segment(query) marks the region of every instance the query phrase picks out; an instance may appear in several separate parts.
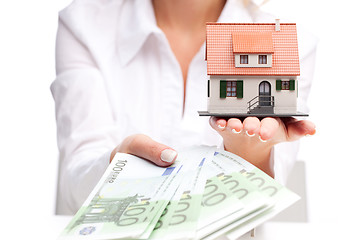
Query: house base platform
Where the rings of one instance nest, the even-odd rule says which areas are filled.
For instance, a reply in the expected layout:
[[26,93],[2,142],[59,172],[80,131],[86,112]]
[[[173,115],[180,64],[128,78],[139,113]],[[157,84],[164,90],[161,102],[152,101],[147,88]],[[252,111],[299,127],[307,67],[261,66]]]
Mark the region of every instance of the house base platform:
[[199,116],[211,116],[229,118],[234,118],[253,117],[261,117],[259,118],[266,117],[277,117],[281,118],[292,117],[308,117],[309,115],[310,114],[300,113],[302,112],[292,113],[282,113],[278,114],[270,113],[228,113],[211,113],[207,111],[198,111]]

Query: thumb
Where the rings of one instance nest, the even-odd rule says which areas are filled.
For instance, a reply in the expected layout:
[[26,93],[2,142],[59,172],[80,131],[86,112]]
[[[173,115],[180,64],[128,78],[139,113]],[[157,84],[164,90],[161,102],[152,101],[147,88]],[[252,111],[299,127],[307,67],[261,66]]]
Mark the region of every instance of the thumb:
[[128,137],[118,146],[114,149],[111,155],[111,161],[117,152],[127,153],[143,158],[152,162],[159,166],[165,167],[171,165],[175,160],[177,156],[177,152],[171,148],[155,141],[149,137],[145,135],[141,134],[135,134],[137,135],[132,135]]
[[287,138],[288,141],[293,141],[297,140],[306,135],[314,135],[316,131],[316,127],[315,126],[312,122],[307,120],[302,120],[298,121],[294,120],[296,121],[291,121],[286,124],[287,129],[288,133]]

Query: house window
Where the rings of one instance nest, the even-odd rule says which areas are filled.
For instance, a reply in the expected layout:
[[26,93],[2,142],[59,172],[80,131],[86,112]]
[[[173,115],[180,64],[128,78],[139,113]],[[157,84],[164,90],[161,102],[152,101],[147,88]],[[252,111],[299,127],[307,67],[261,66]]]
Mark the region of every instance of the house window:
[[259,64],[267,64],[267,55],[259,55]]
[[229,97],[236,97],[240,99],[243,98],[243,80],[231,81],[224,80],[220,80],[220,98],[223,99]]
[[292,91],[295,90],[296,86],[296,81],[293,79],[292,79],[288,81],[276,80],[276,89],[277,91],[284,90],[288,90]]
[[288,81],[281,81],[282,85],[282,88],[280,89],[285,90],[290,90],[290,82]]
[[240,55],[240,64],[248,64],[248,55]]
[[237,82],[235,81],[227,81],[226,86],[227,90],[226,91],[226,96],[229,97],[236,97],[237,95]]

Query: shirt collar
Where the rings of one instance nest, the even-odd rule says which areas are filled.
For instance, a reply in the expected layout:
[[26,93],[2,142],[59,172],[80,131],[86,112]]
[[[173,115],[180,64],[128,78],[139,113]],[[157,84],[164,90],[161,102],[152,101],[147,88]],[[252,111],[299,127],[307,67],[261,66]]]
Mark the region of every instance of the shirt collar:
[[151,0],[134,0],[130,1],[125,1],[121,13],[120,21],[119,26],[117,33],[117,51],[123,66],[127,64],[137,53],[141,48],[149,36],[153,33],[160,33],[162,32],[157,25],[155,16]]
[[[117,33],[117,50],[122,66],[126,65],[130,61],[134,58],[145,42],[151,34],[162,34],[161,30],[157,25],[155,16],[151,0],[136,0],[134,1],[125,1],[121,13],[119,27]],[[253,22],[253,20],[248,9],[241,0],[228,0],[217,22]]]

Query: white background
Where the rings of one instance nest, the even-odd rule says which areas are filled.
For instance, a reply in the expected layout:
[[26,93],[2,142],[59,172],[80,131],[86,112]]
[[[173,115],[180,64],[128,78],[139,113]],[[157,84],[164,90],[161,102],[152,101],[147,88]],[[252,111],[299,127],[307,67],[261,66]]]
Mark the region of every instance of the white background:
[[[54,53],[55,37],[57,26],[58,11],[67,5],[71,0],[32,0],[28,1],[18,0],[16,1],[1,1],[0,6],[0,154],[1,159],[0,176],[1,196],[0,200],[1,214],[1,236],[5,232],[10,239],[26,238],[36,233],[36,239],[47,235],[54,228],[50,225],[54,210],[57,174],[57,158],[56,135],[53,100],[50,92],[49,87],[55,76],[54,65]],[[338,2],[330,0],[271,0],[262,8],[276,13],[278,17],[289,19],[307,28],[319,38],[318,55],[313,90],[310,97],[311,118],[317,124],[317,135],[303,140],[299,159],[307,161],[308,191],[310,221],[314,223],[333,222],[338,222],[338,208],[337,179],[338,159],[337,155],[338,143],[337,139],[338,131],[336,124],[337,117],[338,95],[337,63],[338,49],[337,18]]]

